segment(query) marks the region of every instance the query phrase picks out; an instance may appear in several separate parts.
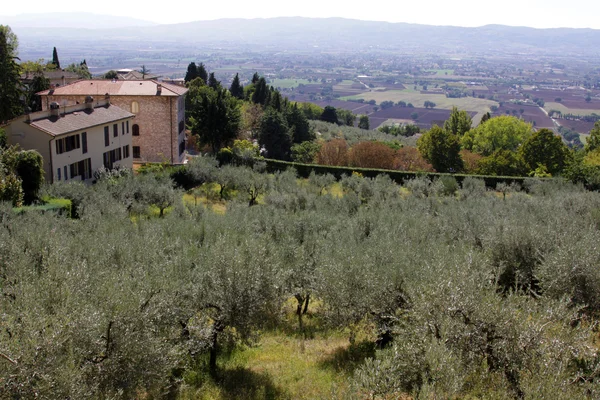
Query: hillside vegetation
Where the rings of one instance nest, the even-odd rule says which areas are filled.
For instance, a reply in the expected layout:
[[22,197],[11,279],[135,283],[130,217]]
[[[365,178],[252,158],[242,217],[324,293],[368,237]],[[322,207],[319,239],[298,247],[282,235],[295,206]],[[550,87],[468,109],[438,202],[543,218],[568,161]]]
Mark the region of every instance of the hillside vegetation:
[[494,192],[486,191],[482,182],[469,177],[459,186],[450,177],[431,182],[420,177],[400,187],[384,176],[373,179],[352,175],[337,182],[328,175],[299,180],[292,171],[269,175],[248,167],[218,166],[213,159],[200,157],[171,175],[191,188],[185,196],[164,170],[132,176],[126,173],[104,173],[93,187],[72,183],[47,187],[44,195],[71,199],[71,218],[32,210],[17,213],[6,203],[0,207],[0,398],[353,398],[418,398],[571,399],[600,397],[596,320],[600,304],[600,280],[597,244],[600,239],[600,195],[557,180],[528,180],[523,188],[501,185]]

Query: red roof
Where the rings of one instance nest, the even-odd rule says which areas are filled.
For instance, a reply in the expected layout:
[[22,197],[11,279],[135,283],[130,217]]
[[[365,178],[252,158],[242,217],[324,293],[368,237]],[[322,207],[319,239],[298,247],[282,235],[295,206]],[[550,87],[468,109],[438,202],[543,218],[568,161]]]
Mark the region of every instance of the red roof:
[[[116,80],[81,80],[70,84],[37,93],[42,96],[49,95],[61,96],[62,95],[99,96],[107,94],[111,96],[169,96],[174,97],[184,95],[189,89],[180,86],[166,83],[162,83],[154,80],[147,80],[143,81],[135,80],[130,81]],[[162,87],[160,93],[158,92],[159,84]]]

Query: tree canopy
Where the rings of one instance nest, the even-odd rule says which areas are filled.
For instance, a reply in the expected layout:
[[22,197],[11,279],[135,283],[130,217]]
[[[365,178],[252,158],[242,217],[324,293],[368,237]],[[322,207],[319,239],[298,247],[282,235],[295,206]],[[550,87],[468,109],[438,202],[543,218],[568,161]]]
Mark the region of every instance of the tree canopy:
[[569,150],[560,137],[555,135],[552,131],[544,128],[532,134],[522,145],[519,149],[519,154],[530,171],[534,171],[540,167],[544,167],[548,173],[553,175],[558,173],[563,170],[567,160]]
[[460,111],[454,106],[448,120],[445,121],[444,125],[444,129],[449,132],[460,137],[461,137],[467,132],[471,130],[472,126],[472,119],[467,111],[461,110]]
[[0,123],[7,121],[19,115],[23,112],[23,106],[21,99],[23,92],[21,88],[20,73],[20,69],[17,63],[17,51],[18,41],[11,29],[7,26],[0,25]]
[[463,170],[463,162],[460,153],[461,148],[459,138],[455,135],[437,126],[433,126],[430,130],[425,133],[418,139],[417,144],[418,150],[427,161],[439,172],[459,172]]
[[517,151],[520,145],[531,136],[532,128],[530,124],[512,116],[499,116],[491,119],[466,133],[461,139],[461,143],[463,148],[485,156],[488,156],[498,150],[502,150]]

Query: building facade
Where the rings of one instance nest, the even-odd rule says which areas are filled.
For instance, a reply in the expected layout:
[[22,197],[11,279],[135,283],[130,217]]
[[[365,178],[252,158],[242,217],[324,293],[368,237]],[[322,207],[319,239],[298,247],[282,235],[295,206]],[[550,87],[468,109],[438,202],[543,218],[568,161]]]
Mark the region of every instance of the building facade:
[[82,80],[72,84],[38,93],[42,98],[42,107],[45,111],[53,101],[62,107],[84,102],[87,96],[102,98],[109,95],[111,104],[128,111],[135,115],[132,125],[132,154],[135,162],[168,162],[172,164],[182,163],[185,158],[185,96],[187,89],[181,86],[164,83],[153,80],[133,81],[111,80]]
[[102,167],[111,169],[118,165],[131,168],[133,164],[132,149],[132,123],[134,115],[120,108],[110,104],[109,100],[95,101],[90,97],[82,104],[61,108],[58,103],[51,103],[48,110],[22,116],[12,121],[6,128],[7,137],[9,144],[17,144],[24,150],[36,150],[43,156],[46,181],[51,182],[74,180],[88,181],[93,179],[93,172]]

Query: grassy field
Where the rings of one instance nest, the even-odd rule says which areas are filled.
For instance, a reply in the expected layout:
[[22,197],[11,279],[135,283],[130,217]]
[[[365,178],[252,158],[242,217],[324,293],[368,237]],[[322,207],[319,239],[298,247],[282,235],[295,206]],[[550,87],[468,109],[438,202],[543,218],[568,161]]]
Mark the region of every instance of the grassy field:
[[447,76],[452,75],[454,74],[454,70],[450,69],[439,69],[435,70],[426,70],[426,72],[435,72],[437,76]]
[[564,114],[569,113],[579,115],[589,115],[593,113],[600,114],[600,107],[598,103],[590,104],[590,109],[577,109],[569,108],[564,105],[560,103],[552,102],[546,102],[544,108],[548,111],[553,110],[557,110]]
[[319,303],[315,303],[316,314],[309,312],[304,320],[305,332],[304,336],[298,329],[294,309],[295,301],[287,302],[284,312],[287,316],[285,324],[276,330],[261,333],[254,344],[236,347],[229,352],[223,352],[218,361],[219,370],[216,377],[211,377],[206,368],[206,360],[201,360],[195,370],[187,373],[184,377],[184,386],[178,400],[281,399],[348,399],[353,391],[349,379],[365,358],[374,356],[375,350],[372,340],[367,340],[365,327],[357,330],[357,341],[351,346],[349,342],[347,330],[332,331],[322,329],[322,322],[318,316]]
[[404,101],[408,103],[412,103],[415,107],[422,107],[425,101],[433,101],[438,109],[450,109],[454,106],[462,110],[477,112],[476,116],[473,118],[474,124],[478,124],[484,113],[490,111],[490,106],[499,104],[497,102],[489,100],[470,97],[458,98],[448,98],[444,95],[440,94],[422,94],[413,90],[394,90],[382,92],[367,92],[352,96],[342,97],[340,100],[364,99],[365,101],[374,100],[379,104],[384,101],[392,101],[395,103],[399,101]]
[[289,89],[297,87],[301,84],[307,84],[311,83],[308,80],[304,79],[274,79],[269,81],[269,85],[271,85],[276,88],[287,89]]

